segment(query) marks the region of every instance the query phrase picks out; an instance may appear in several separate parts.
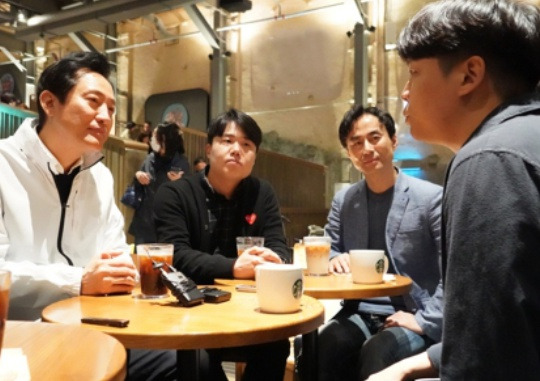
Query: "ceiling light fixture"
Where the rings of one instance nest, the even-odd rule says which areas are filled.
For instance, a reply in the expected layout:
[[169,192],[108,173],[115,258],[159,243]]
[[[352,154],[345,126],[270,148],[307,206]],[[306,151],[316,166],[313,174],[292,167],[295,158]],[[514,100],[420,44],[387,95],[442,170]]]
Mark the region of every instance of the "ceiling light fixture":
[[18,9],[17,14],[17,23],[26,25],[28,20],[28,15],[26,10],[22,9]]

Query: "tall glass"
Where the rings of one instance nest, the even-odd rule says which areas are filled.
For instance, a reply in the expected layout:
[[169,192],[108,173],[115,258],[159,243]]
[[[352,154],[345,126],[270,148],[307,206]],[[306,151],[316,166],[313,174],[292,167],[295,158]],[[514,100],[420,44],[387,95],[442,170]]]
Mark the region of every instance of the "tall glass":
[[7,316],[9,303],[9,294],[11,283],[11,273],[6,270],[0,270],[0,351],[1,351]]
[[243,237],[236,237],[237,251],[238,256],[239,256],[247,249],[254,246],[263,247],[264,245],[264,237],[255,237],[245,236]]
[[172,265],[174,246],[173,244],[150,243],[146,244],[141,244],[137,245],[137,254],[139,271],[141,288],[142,298],[147,299],[163,298],[168,296],[168,290],[161,277],[161,273],[159,268],[154,268],[154,264],[164,263]]
[[323,276],[328,275],[329,258],[330,252],[331,238],[326,236],[306,236],[303,240],[305,249],[307,270],[307,275],[318,276]]

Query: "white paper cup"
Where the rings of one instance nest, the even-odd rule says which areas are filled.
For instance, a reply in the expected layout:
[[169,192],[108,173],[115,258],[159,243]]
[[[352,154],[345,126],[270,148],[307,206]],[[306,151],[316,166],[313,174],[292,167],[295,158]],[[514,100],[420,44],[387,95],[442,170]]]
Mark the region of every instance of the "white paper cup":
[[369,284],[373,284],[382,283],[384,274],[388,271],[388,259],[385,255],[384,250],[349,250],[352,278],[354,283]]
[[293,264],[271,264],[270,263],[260,265],[256,267],[256,283],[257,295],[261,312],[272,313],[292,313],[300,310],[300,303],[303,290],[303,276],[301,267]]

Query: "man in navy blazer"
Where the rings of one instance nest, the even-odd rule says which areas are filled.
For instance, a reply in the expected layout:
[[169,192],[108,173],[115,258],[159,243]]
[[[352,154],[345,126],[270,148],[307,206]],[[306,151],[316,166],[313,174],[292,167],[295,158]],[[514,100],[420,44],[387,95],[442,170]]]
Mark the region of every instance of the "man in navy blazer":
[[319,380],[363,380],[373,373],[401,359],[423,351],[433,343],[440,341],[442,322],[442,292],[440,266],[440,213],[442,190],[440,186],[408,176],[393,166],[394,151],[397,145],[394,121],[389,114],[375,107],[356,106],[345,114],[339,128],[340,140],[355,167],[364,174],[365,179],[338,193],[334,198],[324,233],[332,238],[330,270],[337,273],[350,272],[349,249],[384,249],[389,259],[389,272],[409,276],[413,281],[411,292],[401,297],[388,297],[344,301],[342,309],[322,327],[319,336]]

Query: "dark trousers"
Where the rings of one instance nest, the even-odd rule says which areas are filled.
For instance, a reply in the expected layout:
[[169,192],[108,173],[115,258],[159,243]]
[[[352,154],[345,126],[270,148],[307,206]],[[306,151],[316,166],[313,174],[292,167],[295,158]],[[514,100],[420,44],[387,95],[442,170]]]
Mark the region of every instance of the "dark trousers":
[[246,362],[246,367],[241,381],[282,381],[284,376],[286,363],[290,350],[290,344],[288,340],[275,341],[276,342],[247,346],[217,349],[212,349],[202,350],[200,356],[200,363],[201,379],[207,381],[227,381],[225,373],[221,365],[221,361],[242,362]]
[[177,358],[176,351],[172,350],[154,350],[132,349],[127,351],[128,358],[127,365],[127,381],[148,381],[152,380],[159,381],[169,381],[178,380],[177,371]]

